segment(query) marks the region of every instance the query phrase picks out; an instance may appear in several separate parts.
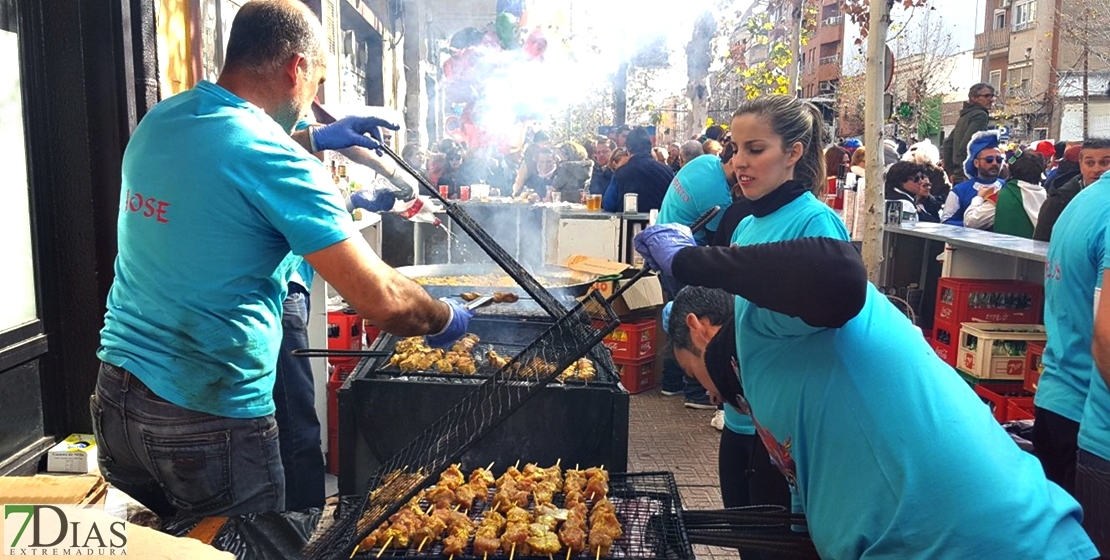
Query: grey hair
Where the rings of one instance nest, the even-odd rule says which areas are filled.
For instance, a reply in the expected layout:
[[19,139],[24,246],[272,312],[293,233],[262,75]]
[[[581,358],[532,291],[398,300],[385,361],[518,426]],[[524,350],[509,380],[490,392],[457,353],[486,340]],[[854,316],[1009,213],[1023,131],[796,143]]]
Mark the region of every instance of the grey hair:
[[794,166],[793,179],[808,185],[812,192],[819,193],[826,188],[826,174],[823,147],[824,143],[822,132],[823,118],[818,108],[811,103],[785,95],[769,95],[750,100],[741,105],[734,114],[734,118],[746,114],[754,114],[766,119],[775,133],[781,137],[783,150],[787,151],[796,141],[803,145],[803,155]]
[[702,143],[696,140],[690,140],[680,145],[680,157],[683,163],[688,162],[704,154]]
[[304,54],[310,67],[314,67],[320,60],[323,50],[321,24],[311,11],[301,3],[290,0],[254,0],[242,6],[233,21],[228,41],[224,67],[224,71],[239,71],[257,74],[266,74],[278,71],[290,58],[299,53]]

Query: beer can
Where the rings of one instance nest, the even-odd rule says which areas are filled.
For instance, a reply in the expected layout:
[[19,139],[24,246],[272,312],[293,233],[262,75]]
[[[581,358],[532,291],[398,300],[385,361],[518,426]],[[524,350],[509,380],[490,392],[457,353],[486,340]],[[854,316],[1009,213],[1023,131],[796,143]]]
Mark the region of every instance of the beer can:
[[466,201],[470,200],[471,187],[467,185],[468,186],[460,186],[460,195],[459,197],[460,201]]

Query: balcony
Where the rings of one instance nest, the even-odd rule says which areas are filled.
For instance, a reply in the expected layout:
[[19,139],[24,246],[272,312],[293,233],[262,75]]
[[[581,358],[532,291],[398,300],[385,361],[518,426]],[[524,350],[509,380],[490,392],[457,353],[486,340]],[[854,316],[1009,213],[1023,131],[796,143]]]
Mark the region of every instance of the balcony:
[[843,15],[837,15],[822,19],[821,25],[825,27],[831,27],[838,26],[842,23],[843,19]]
[[840,54],[835,55],[827,56],[819,58],[818,65],[822,66],[827,65],[839,65],[840,61]]
[[1003,28],[980,33],[975,35],[974,55],[978,57],[987,53],[999,50],[1007,50],[1010,40],[1010,30],[1007,28]]

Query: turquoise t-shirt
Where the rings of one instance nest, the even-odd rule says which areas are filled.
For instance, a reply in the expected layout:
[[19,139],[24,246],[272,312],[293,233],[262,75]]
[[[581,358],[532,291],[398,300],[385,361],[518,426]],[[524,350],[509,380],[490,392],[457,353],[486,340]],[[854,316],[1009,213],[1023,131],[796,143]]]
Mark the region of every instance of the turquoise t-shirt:
[[281,336],[280,318],[287,284],[298,262],[289,253],[304,256],[354,236],[354,227],[337,191],[327,188],[325,168],[262,110],[214,84],[202,81],[195,88],[159,103],[141,120],[124,154],[118,230],[118,253],[98,357],[107,362],[127,369],[162,398],[186,408],[220,416],[246,418],[273,413],[272,388]]
[[699,245],[706,245],[707,231],[716,231],[719,222],[728,206],[733,203],[723,164],[717,155],[704,155],[691,160],[679,170],[670,184],[661,204],[656,223],[661,224],[675,223],[690,226],[703,214],[714,206],[720,206],[721,210],[702,231],[694,235]]
[[[1078,438],[1078,447],[1105,459],[1110,459],[1110,390],[1094,365],[1093,360],[1089,374],[1088,393],[1083,410]],[[1075,196],[1073,203],[1082,196],[1087,200],[1093,200],[1087,196],[1105,197],[1110,189],[1110,173],[1107,173]],[[1101,269],[1110,268],[1110,252],[1104,252]],[[1100,222],[1106,231],[1106,236],[1110,238],[1110,228],[1105,228],[1105,218]],[[1105,198],[1098,198],[1098,203],[1105,207],[1108,203]],[[1057,222],[1056,228],[1066,225],[1061,214],[1061,220]],[[1100,296],[1100,298],[1110,297],[1105,291]],[[1054,243],[1057,235],[1054,229],[1053,238]],[[1075,204],[1069,204],[1064,213],[1070,208]],[[1102,241],[1104,248],[1107,242],[1105,238]],[[1087,195],[1096,191],[1100,194]],[[1101,270],[1098,277],[1101,281]]]
[[1110,219],[1110,182],[1098,181],[1080,192],[1061,214],[1054,228],[1048,251],[1044,282],[1045,298],[1044,324],[1048,335],[1043,356],[1044,371],[1040,379],[1035,400],[1036,405],[1077,422],[1081,419],[1091,380],[1094,363],[1091,351],[1094,310],[1094,290],[1101,286],[1107,224]]
[[[772,460],[784,474],[807,518],[809,531],[822,558],[953,558],[1090,559],[1098,554],[1080,524],[1080,507],[1064,490],[1046,480],[1038,460],[1018,448],[967,384],[937,357],[911,322],[870,285],[864,309],[841,329],[820,329],[737,298],[737,341],[743,386],[756,428]],[[767,217],[747,217],[737,230],[733,243],[748,245],[812,236],[847,239],[846,230],[831,210],[807,193]],[[1005,523],[980,522],[1007,511]]]
[[728,430],[735,433],[743,435],[755,435],[756,433],[754,424],[750,416],[744,414],[732,405],[728,404],[723,406],[724,411],[725,425]]

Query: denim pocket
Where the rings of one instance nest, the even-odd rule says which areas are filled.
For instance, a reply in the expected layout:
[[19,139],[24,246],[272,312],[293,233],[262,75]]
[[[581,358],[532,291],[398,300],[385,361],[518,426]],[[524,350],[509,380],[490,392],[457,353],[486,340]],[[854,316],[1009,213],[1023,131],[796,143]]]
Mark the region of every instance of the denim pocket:
[[158,435],[143,433],[143,440],[157,480],[174,506],[186,512],[208,512],[227,507],[235,501],[230,481],[231,433],[228,429],[206,433],[177,435]]
[[97,454],[99,465],[102,471],[107,470],[113,465],[112,456],[109,443],[113,438],[104,431],[103,417],[104,411],[95,392],[90,397],[89,401],[90,413],[94,433],[97,443]]

